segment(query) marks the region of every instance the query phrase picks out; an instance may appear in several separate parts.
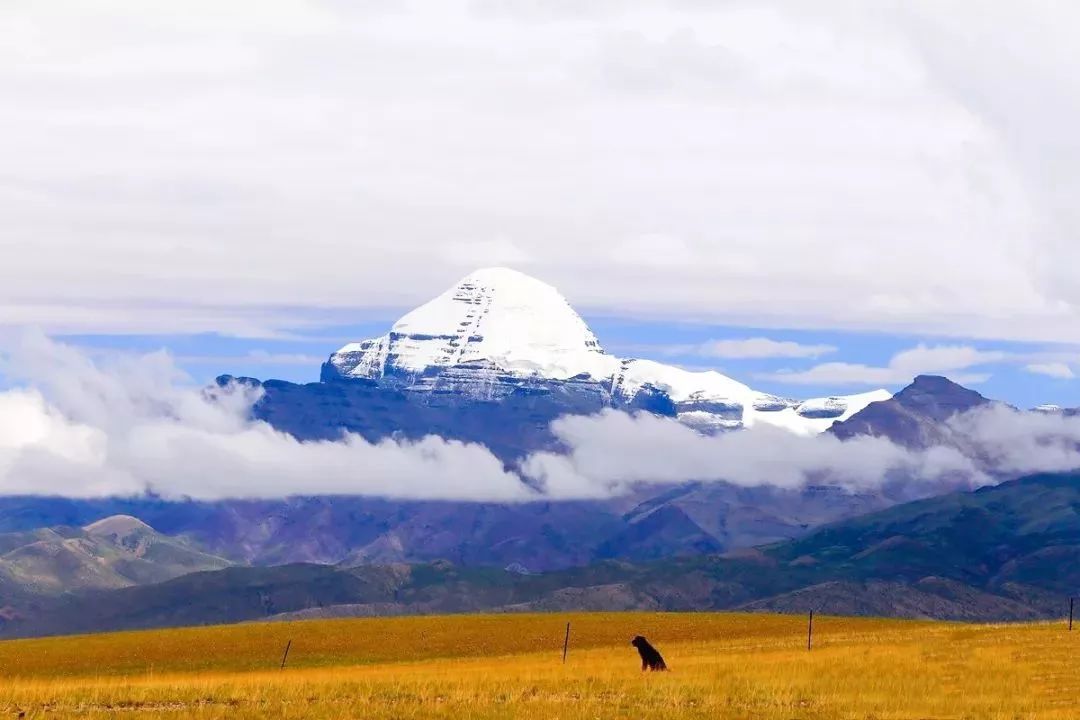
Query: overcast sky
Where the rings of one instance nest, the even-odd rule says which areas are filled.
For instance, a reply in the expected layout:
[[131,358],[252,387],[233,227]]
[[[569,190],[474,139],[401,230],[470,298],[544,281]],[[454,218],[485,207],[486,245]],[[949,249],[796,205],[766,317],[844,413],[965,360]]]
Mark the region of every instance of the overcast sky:
[[543,276],[588,311],[789,325],[866,326],[1015,338],[1080,340],[1076,198],[1080,93],[1077,80],[1079,7],[1068,3],[860,2],[602,2],[487,0],[436,3],[267,0],[258,3],[8,0],[0,11],[0,208],[5,256],[0,271],[0,318],[50,324],[147,326],[166,316],[193,328],[222,329],[244,317],[275,325],[274,308],[404,306],[423,299],[477,265],[507,264]]
[[[189,2],[6,0],[0,9],[0,326],[34,325],[52,333],[198,333],[257,336],[384,317],[428,299],[477,266],[510,265],[557,285],[586,315],[762,328],[881,331],[981,353],[969,340],[1080,343],[1080,146],[1079,5],[1061,2],[756,2],[518,0]],[[806,339],[813,352],[778,348],[808,383],[833,377],[815,361],[858,362],[820,351],[821,340]],[[1072,355],[1024,361],[1039,377],[1070,380]],[[871,364],[866,382],[899,376],[886,356]]]

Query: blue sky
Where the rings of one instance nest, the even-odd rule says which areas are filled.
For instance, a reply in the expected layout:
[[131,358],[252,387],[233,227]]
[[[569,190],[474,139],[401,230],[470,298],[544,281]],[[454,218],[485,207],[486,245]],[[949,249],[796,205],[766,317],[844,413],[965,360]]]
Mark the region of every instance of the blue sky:
[[[917,346],[972,348],[993,358],[996,352],[1004,357],[943,373],[964,382],[984,394],[1025,408],[1049,402],[1066,406],[1080,406],[1080,380],[1055,378],[1024,369],[1037,361],[1070,357],[1071,349],[1043,344],[861,332],[735,327],[693,323],[674,323],[601,316],[585,316],[606,351],[621,357],[644,357],[693,369],[716,369],[761,390],[791,397],[808,397],[859,392],[882,386],[894,391],[902,388],[906,381],[867,382],[831,381],[784,382],[776,374],[804,371],[827,362],[837,361],[874,368],[885,367],[894,356]],[[91,349],[140,353],[166,349],[197,382],[208,382],[221,373],[304,382],[317,381],[321,361],[346,342],[383,335],[400,313],[388,312],[385,318],[347,325],[307,326],[295,333],[283,332],[272,338],[241,338],[212,333],[176,335],[124,334],[88,334],[56,336],[64,341]],[[836,349],[807,357],[717,357],[699,350],[702,345],[713,341],[742,340],[758,337],[805,347],[824,346]]]

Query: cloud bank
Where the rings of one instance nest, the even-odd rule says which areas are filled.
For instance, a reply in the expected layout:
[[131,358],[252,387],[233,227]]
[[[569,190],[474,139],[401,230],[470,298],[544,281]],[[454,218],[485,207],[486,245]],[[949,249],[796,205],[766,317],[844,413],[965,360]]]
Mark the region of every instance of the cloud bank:
[[672,483],[721,480],[743,486],[770,485],[795,489],[813,481],[857,490],[872,490],[899,476],[935,480],[962,477],[965,483],[982,481],[984,476],[970,460],[951,448],[935,448],[925,451],[910,451],[884,439],[865,437],[842,441],[830,435],[801,436],[776,428],[764,426],[741,432],[704,436],[672,420],[641,413],[631,415],[614,410],[590,416],[567,416],[555,422],[553,428],[568,452],[533,454],[522,467],[526,475],[538,479],[549,492],[565,495],[599,496],[622,493],[639,483]]
[[300,442],[262,422],[247,419],[256,395],[242,385],[211,392],[189,386],[165,353],[115,358],[109,364],[39,336],[28,338],[10,357],[6,373],[29,383],[31,387],[0,392],[0,493],[61,495],[75,497],[156,493],[168,497],[222,498],[275,497],[296,494],[358,494],[399,498],[470,499],[513,502],[530,498],[535,494],[484,447],[431,437],[415,442],[370,442],[351,434],[335,442]]
[[1056,472],[1080,469],[1080,416],[1071,416],[1060,413],[1024,412],[1005,406],[990,406],[951,418],[949,423],[955,431],[971,440],[986,464],[1006,475],[1036,472]]
[[1080,5],[1072,3],[815,2],[784,0],[713,2],[378,1],[267,0],[257,5],[193,0],[168,8],[142,1],[8,0],[0,5],[0,216],[4,262],[0,264],[0,323],[92,332],[225,332],[256,335],[305,324],[331,308],[411,308],[478,265],[509,264],[554,283],[583,311],[763,326],[837,327],[1048,341],[1080,341],[1080,286],[1077,282],[1080,91],[1075,75]]
[[3,374],[20,385],[0,393],[0,493],[83,497],[153,493],[172,498],[243,498],[327,494],[351,494],[410,499],[510,502],[612,497],[644,484],[674,484],[692,480],[797,488],[809,483],[872,491],[892,482],[915,482],[938,487],[989,483],[1008,474],[1080,468],[1080,418],[996,408],[952,419],[952,430],[965,440],[966,455],[951,446],[912,451],[880,438],[862,437],[841,441],[830,435],[804,437],[766,426],[706,437],[671,419],[609,410],[592,416],[566,416],[552,423],[561,452],[536,452],[510,470],[485,447],[431,436],[416,442],[370,442],[349,433],[337,441],[301,442],[248,415],[258,395],[245,385],[208,389],[192,386],[164,352],[138,356],[88,356],[74,348],[32,334],[7,355]]

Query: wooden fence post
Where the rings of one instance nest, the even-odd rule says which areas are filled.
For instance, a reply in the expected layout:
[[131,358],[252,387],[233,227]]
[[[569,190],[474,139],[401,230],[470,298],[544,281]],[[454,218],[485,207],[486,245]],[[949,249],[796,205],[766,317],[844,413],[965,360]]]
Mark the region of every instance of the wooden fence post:
[[291,638],[287,644],[281,662],[280,669],[284,670],[288,654],[291,647]]
[[562,661],[565,665],[568,650],[568,646],[570,631],[570,623],[568,622],[566,626],[566,631],[565,635],[563,652]]
[[808,651],[812,649],[812,643],[813,621],[813,610],[810,610],[809,617],[808,626],[807,647]]

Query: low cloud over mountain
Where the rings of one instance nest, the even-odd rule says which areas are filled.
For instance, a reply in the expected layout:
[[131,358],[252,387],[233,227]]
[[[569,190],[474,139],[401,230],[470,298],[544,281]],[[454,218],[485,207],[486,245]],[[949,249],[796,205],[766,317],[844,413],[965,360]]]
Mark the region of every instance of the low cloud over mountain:
[[301,442],[266,423],[247,419],[258,394],[241,384],[211,393],[185,384],[168,356],[161,353],[106,361],[94,360],[72,347],[31,336],[12,355],[8,372],[22,378],[27,387],[0,394],[0,491],[5,494],[52,494],[68,496],[126,495],[150,491],[172,497],[277,497],[293,494],[364,494],[409,498],[465,498],[508,501],[527,499],[532,493],[485,448],[432,436],[418,442],[369,442],[358,436],[346,435],[336,442]]
[[1080,467],[1080,419],[1057,413],[1028,413],[995,404],[946,419],[945,432],[965,442],[914,448],[865,433],[841,440],[831,434],[800,436],[767,425],[707,436],[670,418],[612,410],[560,418],[550,427],[559,448],[535,451],[511,468],[481,444],[430,436],[417,440],[386,438],[373,441],[348,432],[336,440],[303,441],[249,416],[261,390],[238,382],[212,391],[191,386],[166,354],[95,358],[40,336],[27,336],[8,356],[5,373],[21,385],[0,394],[0,494],[51,494],[77,497],[136,494],[149,491],[173,498],[278,497],[296,494],[351,494],[404,498],[515,501],[608,496],[626,493],[639,483],[678,483],[690,480],[791,487],[810,482],[869,490],[898,478],[978,484],[992,482],[1001,474]]

